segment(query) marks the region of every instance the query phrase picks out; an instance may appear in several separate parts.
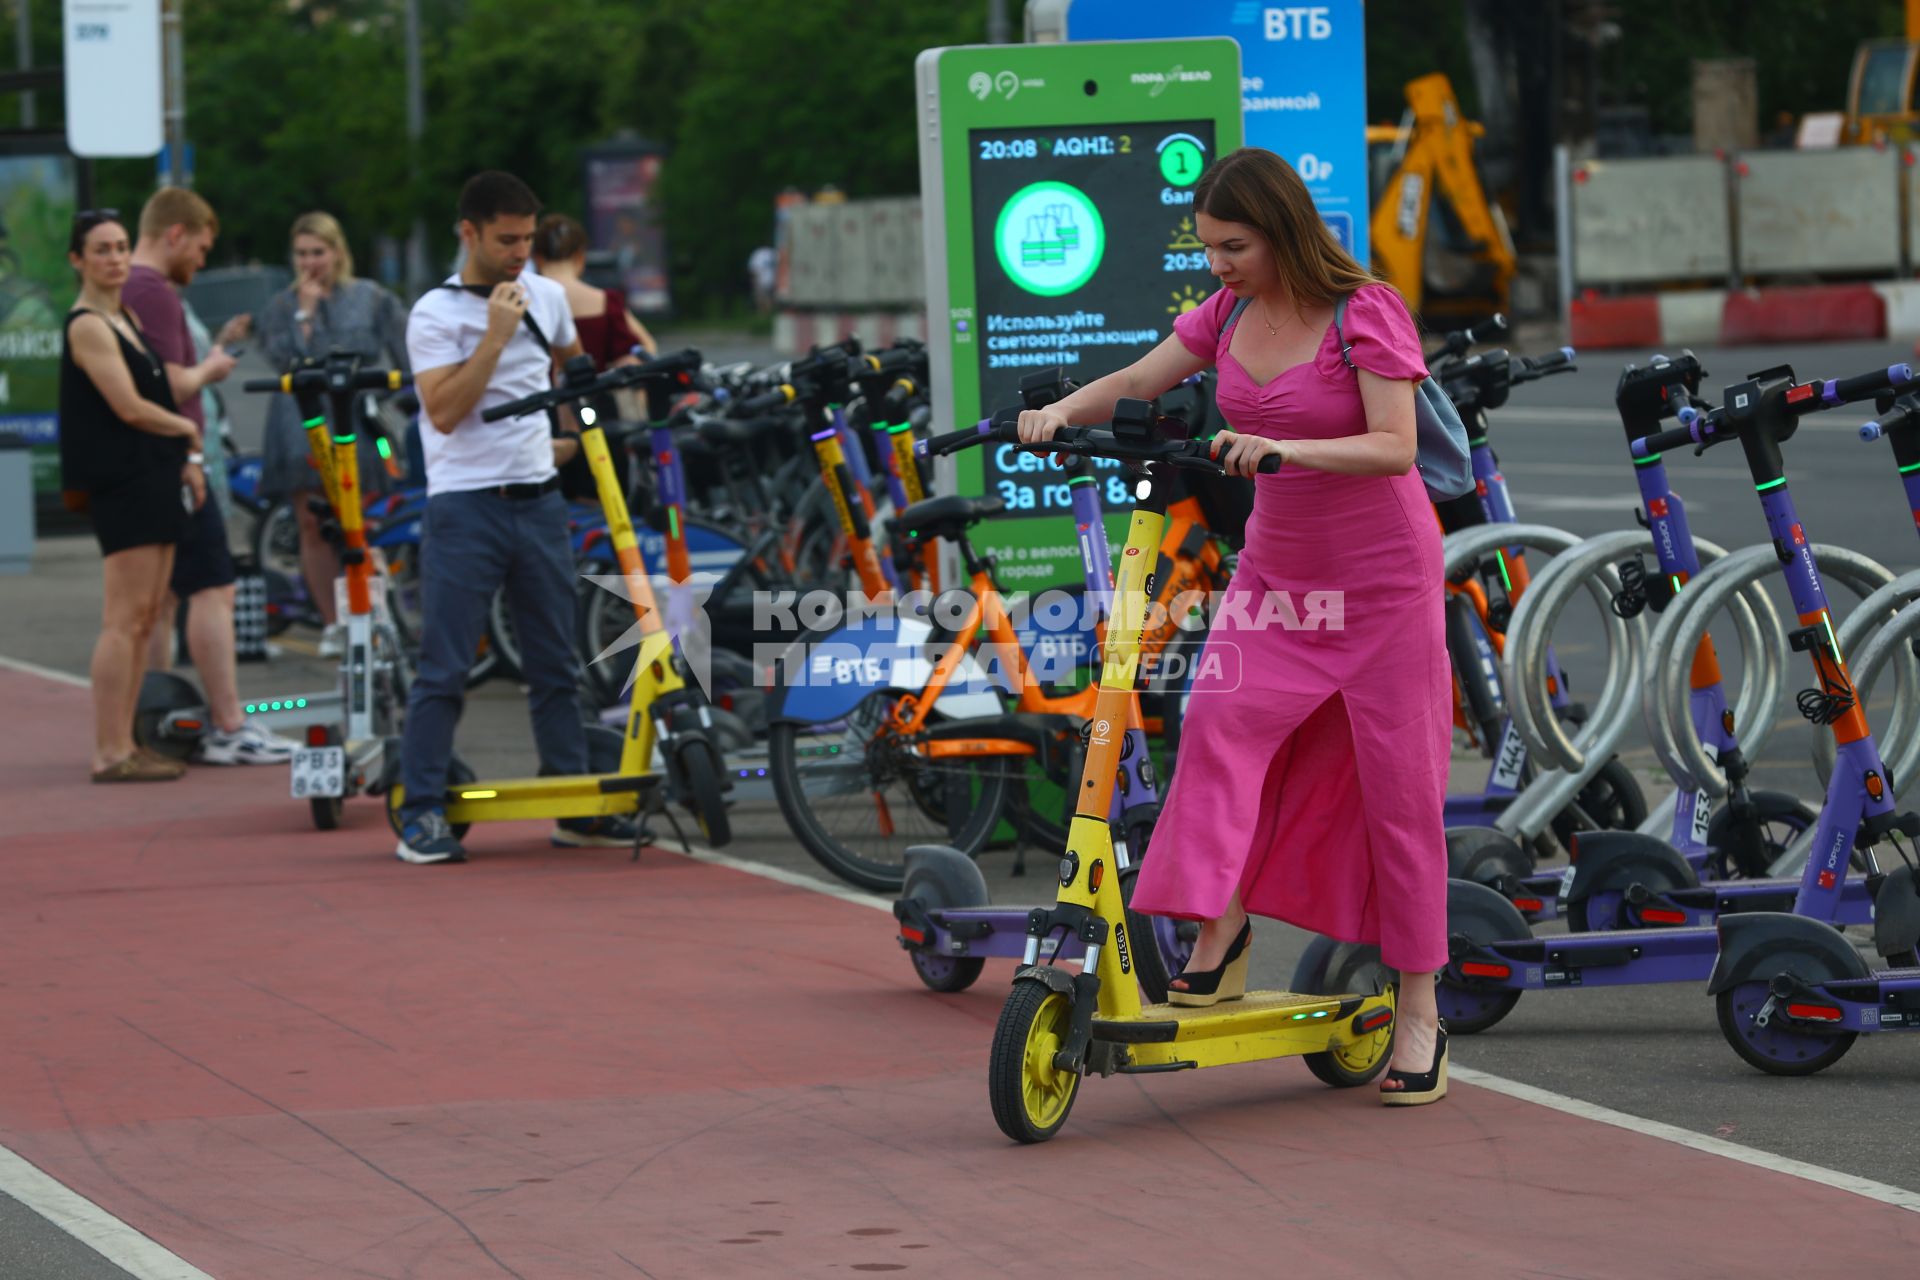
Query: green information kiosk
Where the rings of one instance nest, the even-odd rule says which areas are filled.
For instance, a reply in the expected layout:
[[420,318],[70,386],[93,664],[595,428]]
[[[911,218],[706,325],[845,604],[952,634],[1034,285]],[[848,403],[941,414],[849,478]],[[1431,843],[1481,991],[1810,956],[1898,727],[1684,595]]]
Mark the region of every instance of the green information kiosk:
[[[1210,160],[1241,145],[1240,50],[1228,37],[1051,45],[992,45],[927,49],[917,61],[918,116],[935,431],[950,431],[1016,402],[1022,376],[1057,364],[1083,384],[1124,366],[1169,336],[1174,317],[1202,302],[1215,286],[1193,223],[1193,186]],[[1080,581],[1066,482],[1046,459],[1004,448],[969,450],[940,462],[939,492],[1002,497],[1008,512],[983,529],[976,545],[999,557],[1001,578],[1010,589],[1033,590]],[[1103,496],[1110,510],[1125,510],[1131,496],[1121,472],[1104,469]]]

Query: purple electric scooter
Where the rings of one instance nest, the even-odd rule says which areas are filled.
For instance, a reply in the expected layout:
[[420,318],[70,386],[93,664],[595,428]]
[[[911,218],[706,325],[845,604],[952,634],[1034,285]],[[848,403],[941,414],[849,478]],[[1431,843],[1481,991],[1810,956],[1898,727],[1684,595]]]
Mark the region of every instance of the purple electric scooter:
[[[1791,637],[1794,649],[1810,652],[1820,684],[1799,698],[1804,715],[1833,729],[1839,753],[1792,913],[1758,910],[1721,914],[1714,926],[1533,936],[1513,903],[1481,883],[1448,881],[1449,962],[1437,982],[1440,1011],[1450,1030],[1464,1035],[1488,1029],[1507,1015],[1525,991],[1703,981],[1719,999],[1722,1030],[1744,1058],[1765,1070],[1802,1075],[1838,1058],[1853,1039],[1849,1030],[1836,1050],[1831,1040],[1839,1027],[1866,1029],[1867,1014],[1885,1010],[1904,1020],[1903,1000],[1920,1010],[1920,968],[1873,976],[1832,922],[1841,918],[1850,854],[1857,845],[1867,857],[1880,953],[1910,966],[1920,937],[1920,899],[1911,862],[1887,876],[1877,872],[1870,850],[1892,833],[1920,836],[1920,816],[1894,814],[1890,785],[1832,638],[1831,618],[1807,537],[1788,496],[1778,449],[1805,413],[1866,399],[1912,382],[1912,371],[1902,364],[1843,380],[1798,385],[1784,365],[1725,390],[1725,407],[1705,415],[1685,406],[1678,415],[1688,426],[1639,437],[1632,446],[1635,458],[1652,458],[1669,449],[1741,438],[1802,625]],[[1321,939],[1310,946],[1296,972],[1293,990],[1330,990],[1326,983],[1388,978],[1374,946]],[[1833,991],[1814,991],[1820,982],[1839,984]]]

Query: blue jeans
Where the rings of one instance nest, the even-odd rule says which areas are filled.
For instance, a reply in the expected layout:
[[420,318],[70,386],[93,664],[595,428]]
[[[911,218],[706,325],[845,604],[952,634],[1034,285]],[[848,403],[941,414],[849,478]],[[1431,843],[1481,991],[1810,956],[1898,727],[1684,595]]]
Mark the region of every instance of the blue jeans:
[[543,774],[576,775],[588,772],[587,745],[577,701],[578,665],[574,650],[574,566],[567,525],[567,504],[557,491],[531,499],[514,499],[487,492],[457,492],[434,496],[428,503],[422,539],[423,633],[417,673],[409,691],[402,755],[406,816],[443,805],[455,730],[464,705],[465,679],[484,634],[491,597],[504,586],[519,647],[534,735]]

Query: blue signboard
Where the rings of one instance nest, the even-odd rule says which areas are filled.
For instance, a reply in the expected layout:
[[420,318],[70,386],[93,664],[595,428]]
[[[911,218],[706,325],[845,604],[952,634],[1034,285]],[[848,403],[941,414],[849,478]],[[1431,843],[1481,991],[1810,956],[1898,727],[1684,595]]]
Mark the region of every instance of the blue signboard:
[[1066,14],[1066,36],[1073,41],[1218,36],[1235,37],[1242,49],[1242,100],[1246,145],[1268,148],[1286,158],[1300,174],[1336,239],[1364,265],[1368,260],[1369,199],[1365,136],[1366,106],[1363,0],[1327,0],[1313,5],[1254,0],[1072,0]]

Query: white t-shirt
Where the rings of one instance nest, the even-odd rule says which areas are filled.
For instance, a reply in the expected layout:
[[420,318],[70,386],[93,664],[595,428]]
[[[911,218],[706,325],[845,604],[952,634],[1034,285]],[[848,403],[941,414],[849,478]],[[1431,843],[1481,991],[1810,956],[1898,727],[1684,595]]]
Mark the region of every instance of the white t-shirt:
[[[420,428],[429,495],[543,481],[554,475],[549,417],[542,411],[485,424],[480,411],[551,387],[552,362],[523,321],[505,345],[490,381],[473,411],[446,434],[424,419]],[[432,288],[412,307],[407,328],[408,355],[415,374],[464,362],[476,352],[487,329],[488,299],[459,289]],[[563,287],[528,271],[518,279],[527,292],[530,313],[555,350],[578,341]],[[462,284],[457,274],[445,283]]]

